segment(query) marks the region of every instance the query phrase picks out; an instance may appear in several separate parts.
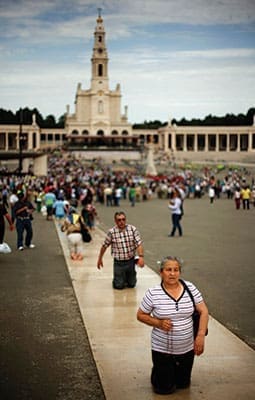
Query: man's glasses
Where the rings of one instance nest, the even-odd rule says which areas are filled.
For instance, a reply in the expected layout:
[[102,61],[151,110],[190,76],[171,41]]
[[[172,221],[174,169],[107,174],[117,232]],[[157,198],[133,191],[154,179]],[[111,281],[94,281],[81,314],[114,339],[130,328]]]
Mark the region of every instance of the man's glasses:
[[115,220],[119,222],[120,221],[125,221],[127,219],[123,217],[124,218],[118,218]]

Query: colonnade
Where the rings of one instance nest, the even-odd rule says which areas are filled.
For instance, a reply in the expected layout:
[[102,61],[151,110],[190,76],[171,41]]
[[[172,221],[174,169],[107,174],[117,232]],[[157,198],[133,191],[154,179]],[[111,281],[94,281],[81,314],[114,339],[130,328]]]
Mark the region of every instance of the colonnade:
[[59,129],[53,130],[45,130],[37,129],[35,130],[30,127],[24,126],[21,132],[19,126],[7,127],[7,128],[0,125],[0,150],[5,151],[14,151],[19,150],[21,145],[23,150],[39,150],[46,146],[59,146],[63,144],[66,134],[62,129],[59,133]]
[[[152,142],[161,150],[166,151],[198,153],[209,152],[214,153],[223,152],[232,153],[244,152],[252,154],[255,153],[255,125],[250,126],[224,127],[216,127],[200,126],[194,127],[188,126],[182,127],[170,125],[156,130],[146,130],[141,129],[137,130],[133,129],[130,135],[124,136],[113,135],[109,137],[103,136],[97,137],[89,135],[75,137],[77,144],[81,143],[85,140],[88,144],[97,143],[101,140],[114,143],[116,147],[123,144],[137,145]],[[20,131],[20,125],[0,125],[0,151],[18,151],[22,143],[22,150],[39,150],[48,147],[60,146],[64,144],[67,138],[67,132],[62,128],[52,129],[40,128],[38,125],[24,125]],[[22,136],[22,141],[19,140]]]
[[[177,131],[161,131],[159,134],[158,146],[165,151],[171,149],[174,151],[188,151],[195,152],[206,151],[204,152],[212,151],[217,152],[224,151],[228,152],[255,151],[255,128],[240,132],[223,132],[219,129],[217,133],[209,130],[208,127],[201,129],[201,132],[193,132],[181,130]],[[208,133],[204,132],[208,130]]]

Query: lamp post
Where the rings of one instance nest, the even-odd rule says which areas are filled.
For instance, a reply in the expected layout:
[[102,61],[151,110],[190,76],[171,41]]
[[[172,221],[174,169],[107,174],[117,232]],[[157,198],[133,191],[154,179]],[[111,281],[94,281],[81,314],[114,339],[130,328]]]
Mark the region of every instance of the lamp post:
[[22,128],[23,120],[23,112],[22,108],[20,108],[19,119],[20,119],[19,130],[19,169],[18,167],[19,175],[23,174],[22,173],[22,154],[23,138],[22,134],[23,134]]

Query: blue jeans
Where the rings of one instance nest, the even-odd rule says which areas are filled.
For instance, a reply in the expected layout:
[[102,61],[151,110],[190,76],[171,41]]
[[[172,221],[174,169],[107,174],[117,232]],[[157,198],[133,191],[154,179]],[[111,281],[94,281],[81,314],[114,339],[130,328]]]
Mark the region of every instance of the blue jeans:
[[246,209],[246,207],[248,211],[250,208],[250,203],[249,199],[243,199],[242,201],[243,205],[243,209]]
[[107,208],[108,206],[112,206],[112,195],[106,195],[106,204]]
[[33,234],[32,228],[32,224],[30,219],[29,218],[25,219],[17,218],[16,220],[17,240],[17,248],[23,246],[23,237],[24,231],[26,231],[25,242],[26,247],[30,246]]
[[172,223],[173,225],[172,230],[170,235],[173,236],[175,235],[176,228],[177,230],[178,228],[179,236],[182,236],[182,228],[180,224],[181,216],[182,215],[176,214],[172,214]]
[[136,200],[135,196],[130,196],[129,199],[132,207],[133,206],[134,208],[135,204],[135,200]]

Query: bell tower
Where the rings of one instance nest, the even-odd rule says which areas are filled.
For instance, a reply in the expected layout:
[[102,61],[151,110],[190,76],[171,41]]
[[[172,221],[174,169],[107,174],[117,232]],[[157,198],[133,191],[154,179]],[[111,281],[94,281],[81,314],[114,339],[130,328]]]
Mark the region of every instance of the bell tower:
[[92,68],[91,89],[97,92],[101,90],[105,91],[109,91],[108,67],[108,57],[106,45],[105,40],[105,31],[103,23],[103,20],[101,16],[101,10],[99,7],[98,14],[97,23],[94,34],[94,43],[93,52],[91,60]]
[[121,115],[121,93],[120,84],[117,84],[115,89],[111,90],[109,86],[108,67],[108,56],[105,38],[105,29],[103,23],[103,19],[101,15],[101,9],[98,9],[98,15],[96,21],[96,26],[94,32],[94,40],[91,61],[91,84],[89,89],[83,89],[81,83],[78,82],[75,99],[75,112],[71,115],[69,106],[67,107],[66,124],[68,131],[69,138],[80,143],[87,143],[89,137],[99,138],[98,136],[109,137],[109,142],[113,139],[123,138],[124,143],[128,136],[132,136],[132,125],[128,122],[127,109],[127,105],[125,108],[125,113]]

